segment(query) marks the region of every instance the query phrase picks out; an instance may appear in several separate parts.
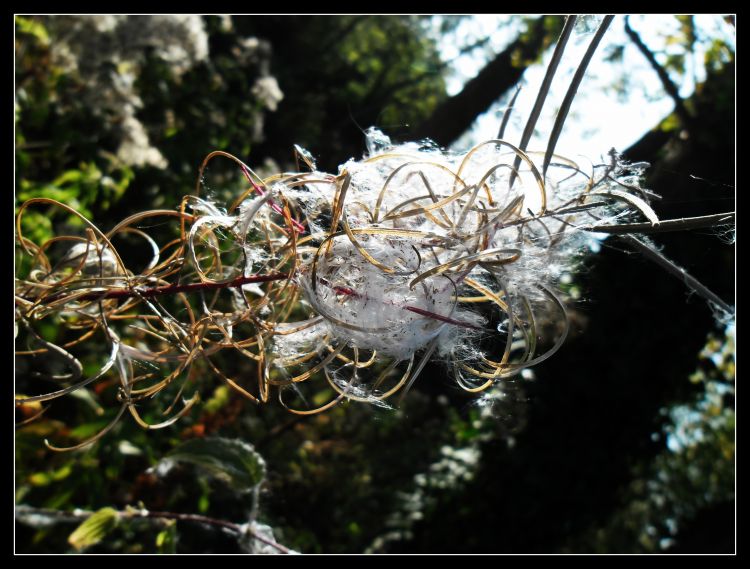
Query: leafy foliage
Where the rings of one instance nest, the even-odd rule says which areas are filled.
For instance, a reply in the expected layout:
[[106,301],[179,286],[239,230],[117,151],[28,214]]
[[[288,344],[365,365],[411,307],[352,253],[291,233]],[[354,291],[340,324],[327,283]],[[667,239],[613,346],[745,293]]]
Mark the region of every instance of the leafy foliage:
[[294,17],[277,16],[260,19],[248,18],[237,21],[238,30],[257,35],[273,43],[272,67],[285,96],[276,113],[268,118],[266,140],[259,150],[262,155],[289,155],[289,139],[310,150],[324,170],[334,171],[335,167],[359,152],[363,139],[362,130],[371,126],[382,127],[395,134],[425,119],[445,96],[444,69],[433,40],[426,37],[421,17],[393,17],[347,16],[336,18],[314,16]]
[[262,458],[249,444],[236,440],[209,437],[189,440],[183,443],[167,454],[166,461],[189,463],[193,464],[227,481],[232,488],[241,493],[251,491],[263,481],[265,470],[265,464]]
[[99,510],[88,518],[72,533],[68,539],[69,542],[76,550],[81,551],[95,545],[105,538],[108,533],[116,527],[119,521],[119,517],[117,512],[114,508],[106,507]]

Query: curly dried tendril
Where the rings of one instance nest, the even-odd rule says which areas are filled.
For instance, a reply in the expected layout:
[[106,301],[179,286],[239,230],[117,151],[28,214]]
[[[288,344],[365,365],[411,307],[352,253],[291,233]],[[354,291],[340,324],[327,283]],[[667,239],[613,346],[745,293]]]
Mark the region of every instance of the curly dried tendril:
[[[387,406],[390,399],[406,395],[433,356],[449,363],[459,387],[474,394],[552,356],[563,344],[569,327],[565,306],[556,289],[560,276],[573,269],[573,261],[591,242],[589,231],[624,223],[655,226],[659,222],[640,189],[618,182],[611,164],[593,165],[587,174],[572,161],[542,152],[527,152],[503,140],[489,140],[460,155],[417,144],[389,145],[382,133],[371,132],[381,143],[369,157],[342,165],[338,177],[317,170],[309,154],[297,147],[297,154],[309,171],[277,174],[263,179],[240,160],[221,150],[208,155],[201,166],[196,194],[182,199],[177,210],[157,209],[130,215],[106,233],[65,204],[41,197],[22,204],[16,221],[19,267],[16,283],[17,355],[27,360],[38,394],[17,396],[16,405],[34,407],[33,419],[49,409],[41,404],[92,386],[99,401],[114,403],[108,424],[92,438],[53,450],[73,450],[94,442],[112,430],[126,411],[144,429],[165,428],[189,412],[199,400],[201,370],[209,372],[255,404],[267,403],[275,390],[281,405],[298,416],[320,413],[348,399]],[[82,220],[83,235],[57,235],[38,245],[23,236],[23,213],[30,208],[60,208]],[[217,157],[235,162],[245,188],[227,207],[199,195],[207,165]],[[161,393],[168,399],[166,409],[152,409]],[[181,395],[191,389],[196,393],[186,401]],[[557,331],[542,338],[541,329]]]

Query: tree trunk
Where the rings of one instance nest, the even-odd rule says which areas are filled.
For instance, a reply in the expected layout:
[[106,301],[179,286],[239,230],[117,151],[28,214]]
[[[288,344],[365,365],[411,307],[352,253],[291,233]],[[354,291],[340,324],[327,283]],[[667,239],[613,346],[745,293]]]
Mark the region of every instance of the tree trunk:
[[[461,136],[472,124],[478,115],[485,111],[502,95],[517,84],[527,67],[541,56],[544,50],[554,38],[565,18],[544,16],[539,18],[532,23],[528,32],[522,34],[506,49],[485,66],[476,77],[466,83],[462,91],[448,99],[437,108],[430,118],[415,128],[412,132],[413,139],[430,138],[442,146],[447,147]],[[554,30],[551,34],[546,24],[550,18],[559,18],[559,26],[554,26]]]

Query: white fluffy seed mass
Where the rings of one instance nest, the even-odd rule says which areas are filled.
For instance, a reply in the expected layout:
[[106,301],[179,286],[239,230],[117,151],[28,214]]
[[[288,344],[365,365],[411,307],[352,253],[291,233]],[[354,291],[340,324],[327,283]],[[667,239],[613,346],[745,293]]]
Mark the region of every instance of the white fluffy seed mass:
[[308,280],[306,287],[308,299],[314,308],[328,321],[335,336],[361,349],[373,350],[403,360],[423,347],[441,331],[446,322],[424,314],[450,316],[455,308],[454,287],[447,278],[432,278],[418,284],[413,289],[408,285],[420,269],[420,260],[416,250],[406,239],[372,236],[363,245],[371,256],[385,266],[396,267],[394,273],[388,273],[362,257],[355,247],[346,238],[337,240],[331,251],[320,259],[317,266],[316,281]]
[[508,338],[528,344],[536,341],[522,335],[524,325],[540,316],[565,318],[549,299],[561,276],[572,270],[582,254],[595,240],[577,226],[593,227],[647,207],[632,185],[629,191],[615,178],[622,167],[612,156],[612,163],[590,166],[588,172],[569,160],[556,157],[545,176],[541,174],[541,154],[524,153],[503,141],[488,141],[463,154],[443,151],[429,142],[394,145],[380,132],[371,128],[368,140],[369,155],[362,160],[351,160],[340,167],[338,176],[317,172],[294,177],[294,184],[278,182],[273,190],[301,209],[317,245],[302,250],[299,282],[310,305],[323,318],[336,342],[405,360],[438,339],[439,353],[466,351],[464,344],[492,331],[485,328],[486,312],[474,308],[488,302],[502,313],[499,330],[517,329]]
[[[227,152],[215,151],[205,158],[199,175],[214,156],[231,157],[240,167],[249,187],[226,207],[191,195],[183,203],[193,214],[179,216],[181,238],[162,245],[139,228],[135,233],[152,249],[152,260],[140,274],[127,269],[110,238],[136,224],[158,228],[162,223],[141,220],[165,215],[160,209],[127,218],[110,236],[84,242],[78,239],[60,263],[49,262],[43,248],[26,250],[37,265],[24,285],[26,295],[39,290],[46,301],[28,303],[29,311],[64,311],[72,303],[71,315],[94,318],[114,347],[108,366],[116,362],[123,386],[134,384],[129,359],[147,362],[190,362],[229,348],[257,365],[258,386],[247,385],[216,368],[236,391],[256,402],[266,402],[275,387],[281,404],[295,414],[308,415],[325,411],[346,398],[386,406],[391,395],[407,392],[432,357],[447,365],[458,387],[475,394],[550,357],[564,342],[569,322],[558,284],[572,272],[594,241],[591,236],[601,225],[646,219],[659,223],[638,183],[641,166],[622,164],[613,153],[608,163],[582,166],[556,155],[542,172],[543,153],[525,152],[504,141],[489,140],[464,153],[447,152],[428,142],[394,145],[380,132],[372,130],[368,142],[368,156],[342,164],[337,175],[316,171],[311,154],[298,148],[298,155],[311,171],[274,174],[264,179]],[[120,311],[123,296],[153,316],[148,322],[159,348],[151,350],[141,339],[128,345],[109,329],[103,310]],[[160,302],[161,294],[184,294],[173,316]],[[170,382],[164,380],[142,396],[151,397]],[[184,276],[189,284],[167,285],[175,275]],[[201,291],[194,305],[187,301],[187,292]],[[198,399],[187,401],[185,411]]]

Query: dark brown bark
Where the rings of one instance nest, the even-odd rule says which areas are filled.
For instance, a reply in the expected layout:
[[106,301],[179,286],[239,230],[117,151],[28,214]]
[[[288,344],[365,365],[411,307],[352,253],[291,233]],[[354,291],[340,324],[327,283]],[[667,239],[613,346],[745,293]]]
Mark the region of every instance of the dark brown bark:
[[[734,99],[732,95],[734,88],[734,64],[728,64],[723,70],[709,73],[706,80],[686,102],[694,110],[691,129],[667,127],[668,122],[673,122],[674,116],[667,116],[649,132],[623,152],[623,157],[630,162],[647,162],[653,165],[647,172],[649,189],[655,189],[664,198],[652,204],[661,218],[676,218],[715,214],[732,210],[734,198],[734,162],[736,153],[734,141]],[[672,114],[678,115],[676,108]]]
[[664,130],[657,126],[642,136],[638,141],[634,143],[626,150],[622,153],[624,158],[632,162],[653,161],[661,150],[674,135],[673,131]]
[[546,25],[549,18],[559,18],[561,27],[563,20],[561,16],[547,16],[539,18],[531,24],[531,29],[516,40],[482,69],[478,75],[466,84],[461,92],[448,99],[437,108],[430,118],[412,130],[412,139],[430,138],[442,146],[448,146],[462,135],[471,125],[478,115],[485,111],[502,95],[517,84],[529,64],[540,57],[544,50],[560,31],[556,25],[551,34]]

